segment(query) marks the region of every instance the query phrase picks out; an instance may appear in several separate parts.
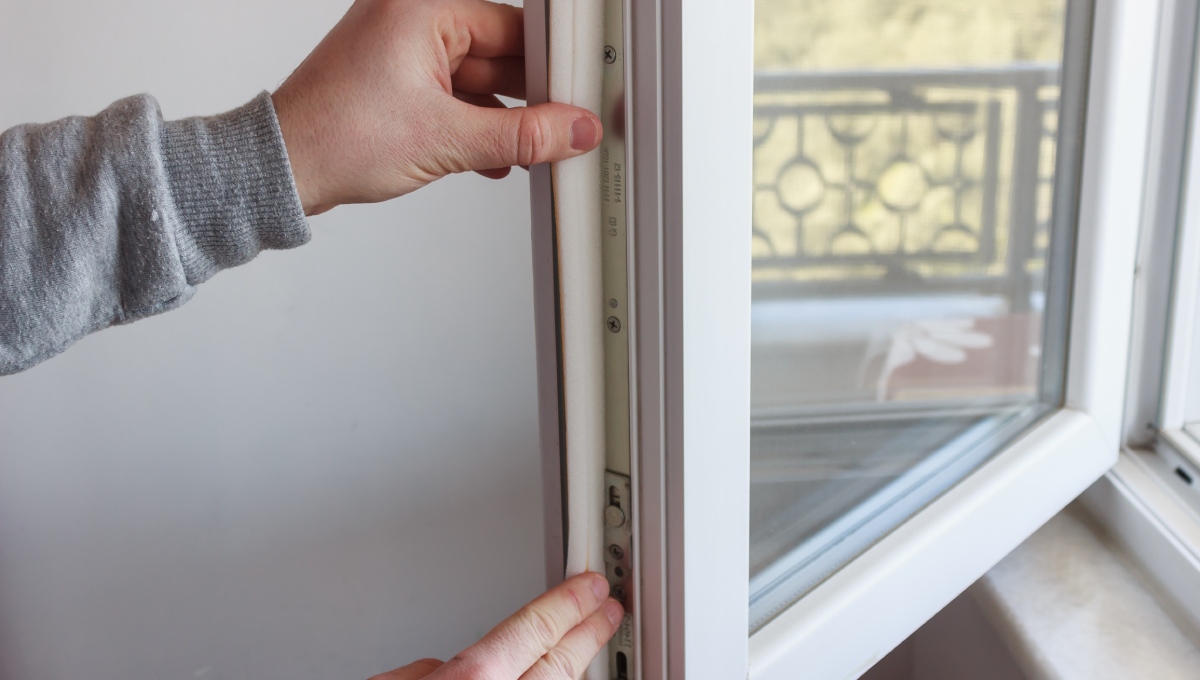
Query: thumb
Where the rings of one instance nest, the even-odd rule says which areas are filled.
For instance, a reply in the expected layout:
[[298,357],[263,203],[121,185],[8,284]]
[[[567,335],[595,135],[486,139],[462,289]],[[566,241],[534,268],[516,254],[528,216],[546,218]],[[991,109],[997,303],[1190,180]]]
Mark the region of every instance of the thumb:
[[602,126],[597,116],[585,109],[559,103],[548,103],[510,109],[477,107],[458,102],[462,107],[458,124],[451,133],[455,137],[446,150],[455,157],[445,159],[453,172],[460,172],[531,165],[562,160],[582,155],[598,146],[603,134]]

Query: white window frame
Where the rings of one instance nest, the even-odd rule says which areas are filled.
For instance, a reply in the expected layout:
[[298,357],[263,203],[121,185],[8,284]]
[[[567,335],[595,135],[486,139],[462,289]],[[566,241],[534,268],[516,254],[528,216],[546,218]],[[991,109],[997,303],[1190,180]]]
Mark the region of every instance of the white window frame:
[[1200,416],[1200,330],[1197,326],[1200,284],[1200,139],[1200,108],[1195,101],[1200,88],[1200,25],[1200,0],[1164,0],[1160,23],[1160,42],[1154,92],[1143,220],[1138,247],[1128,384],[1122,450],[1117,464],[1082,496],[1083,503],[1122,549],[1167,598],[1164,605],[1196,631],[1200,631],[1200,483],[1200,444],[1194,425]]
[[[1180,200],[1185,166],[1189,160],[1189,122],[1195,115],[1189,104],[1197,73],[1194,69],[1198,0],[1163,0],[1160,16],[1160,33],[1148,145],[1143,215],[1138,245],[1131,342],[1123,441],[1127,446],[1151,446],[1162,424],[1162,406],[1169,401],[1178,409],[1167,417],[1179,428],[1183,425],[1182,400],[1178,398],[1187,381],[1167,381],[1168,377],[1183,367],[1178,363],[1189,358],[1163,350],[1180,345],[1168,336],[1186,337],[1185,325],[1172,322],[1173,308],[1181,304],[1174,292],[1174,273],[1179,266],[1195,266],[1180,261],[1180,252],[1196,250],[1190,243],[1181,251],[1177,239],[1184,208]],[[1191,316],[1179,319],[1190,328]]]
[[[1156,292],[1138,296],[1138,305],[1149,306],[1151,296],[1167,302],[1165,312],[1143,314],[1147,328],[1138,328],[1138,340],[1145,339],[1135,351],[1144,372],[1161,371],[1161,385],[1143,381],[1132,401],[1145,405],[1139,424],[1149,430],[1157,430],[1176,442],[1178,448],[1196,464],[1200,466],[1200,440],[1183,432],[1188,425],[1200,422],[1200,390],[1190,386],[1200,384],[1200,290],[1200,142],[1196,139],[1200,126],[1200,107],[1194,105],[1187,111],[1187,94],[1181,94],[1186,124],[1164,127],[1163,136],[1171,139],[1183,152],[1182,166],[1162,171],[1163,195],[1172,189],[1179,190],[1177,211],[1147,222],[1147,236],[1143,238],[1140,256],[1145,261],[1158,255],[1160,266],[1139,281],[1140,288],[1156,288]],[[1187,14],[1182,26],[1195,32],[1196,8],[1194,1],[1176,0],[1176,11]],[[1200,89],[1200,68],[1193,68],[1191,78],[1175,90],[1192,95]],[[1193,66],[1194,53],[1177,55],[1183,65]],[[1154,363],[1154,353],[1162,350],[1165,341],[1162,364]],[[1194,50],[1196,38],[1179,42]],[[1130,436],[1132,443],[1142,443],[1137,436]]]
[[[633,338],[635,550],[640,583],[633,600],[639,648],[634,675],[649,680],[696,678],[852,678],[868,669],[1110,468],[1119,452],[1129,344],[1137,230],[1140,222],[1159,22],[1159,1],[1095,0],[1064,406],[749,637],[748,633],[750,284],[750,238],[734,225],[748,223],[751,210],[753,67],[753,3],[722,0],[626,0],[628,101],[631,217],[631,290],[637,291],[630,327]],[[558,436],[553,309],[546,282],[553,282],[553,261],[546,218],[549,195],[547,172],[533,170],[535,284],[542,288],[537,304],[543,444],[547,475],[547,569],[551,582],[561,574],[561,505],[558,501]],[[539,100],[537,55],[544,54],[545,17],[532,2],[526,3],[531,102]]]

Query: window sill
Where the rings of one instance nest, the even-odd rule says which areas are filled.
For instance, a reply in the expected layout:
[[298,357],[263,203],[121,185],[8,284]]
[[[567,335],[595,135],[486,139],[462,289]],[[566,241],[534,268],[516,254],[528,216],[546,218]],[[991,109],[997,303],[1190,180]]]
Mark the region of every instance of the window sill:
[[1200,664],[1200,640],[1186,621],[1158,592],[1156,588],[1078,502],[1060,513],[977,582],[969,591],[1024,671],[1030,678],[1190,678]]

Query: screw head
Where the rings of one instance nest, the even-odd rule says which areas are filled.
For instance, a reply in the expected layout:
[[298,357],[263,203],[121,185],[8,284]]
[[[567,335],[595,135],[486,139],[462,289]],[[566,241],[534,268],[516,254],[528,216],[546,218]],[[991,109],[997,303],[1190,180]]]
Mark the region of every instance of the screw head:
[[608,505],[605,510],[605,520],[608,526],[615,528],[620,527],[626,523],[626,517],[621,508],[615,505]]
[[617,600],[623,603],[626,599],[626,594],[622,586],[618,585],[612,587],[611,592],[612,597]]
[[611,544],[608,549],[609,555],[615,560],[620,560],[624,558],[624,552],[622,548],[615,544]]
[[607,320],[607,326],[610,331],[614,333],[620,332],[622,325],[620,319],[614,316],[610,316]]

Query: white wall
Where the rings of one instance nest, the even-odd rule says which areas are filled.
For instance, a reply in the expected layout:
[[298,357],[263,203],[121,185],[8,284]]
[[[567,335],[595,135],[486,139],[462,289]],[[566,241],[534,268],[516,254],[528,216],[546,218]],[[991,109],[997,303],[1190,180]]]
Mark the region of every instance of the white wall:
[[[502,183],[457,176],[387,205],[343,208],[311,221],[314,241],[298,250],[265,254],[247,266],[218,274],[182,310],[88,337],[63,355],[23,374],[0,379],[0,680],[364,678],[423,656],[451,656],[539,591],[543,583],[526,177],[518,171]],[[119,97],[143,91],[156,94],[168,118],[223,111],[277,85],[340,16],[350,0],[0,0],[0,127],[98,110]]]

